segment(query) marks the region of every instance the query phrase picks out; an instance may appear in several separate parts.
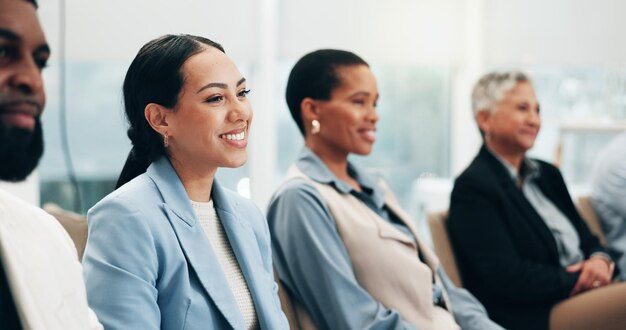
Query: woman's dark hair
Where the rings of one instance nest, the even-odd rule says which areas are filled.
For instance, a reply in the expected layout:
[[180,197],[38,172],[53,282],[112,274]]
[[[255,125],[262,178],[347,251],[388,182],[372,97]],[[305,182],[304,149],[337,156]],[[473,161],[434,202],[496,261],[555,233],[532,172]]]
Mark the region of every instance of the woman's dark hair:
[[301,103],[303,99],[308,97],[321,100],[329,100],[331,96],[331,92],[342,83],[337,73],[337,68],[346,66],[363,65],[370,67],[362,58],[351,52],[341,50],[329,49],[322,49],[307,54],[300,59],[291,70],[286,89],[286,101],[292,117],[303,135],[305,133],[301,110]]
[[145,172],[151,163],[166,154],[162,137],[149,124],[144,115],[144,108],[150,103],[155,103],[171,109],[177,104],[179,94],[185,80],[181,68],[187,59],[200,52],[208,46],[224,51],[221,45],[206,38],[189,35],[165,35],[149,42],[142,47],[128,69],[123,84],[123,89],[125,112],[129,125],[127,133],[133,146],[118,179],[116,187],[117,188],[141,174]]

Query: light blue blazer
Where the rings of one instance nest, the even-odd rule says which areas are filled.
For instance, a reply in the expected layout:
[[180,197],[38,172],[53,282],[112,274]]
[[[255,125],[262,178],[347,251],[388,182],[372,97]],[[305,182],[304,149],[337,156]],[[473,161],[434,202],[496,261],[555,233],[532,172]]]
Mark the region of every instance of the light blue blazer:
[[[218,260],[196,217],[181,181],[167,159],[161,158],[150,166],[147,171],[110,194],[92,208],[88,213],[89,233],[83,264],[89,304],[107,330],[114,329],[245,329],[244,321]],[[251,293],[261,329],[288,329],[288,324],[281,309],[273,274],[269,232],[264,216],[252,202],[222,187],[215,181],[212,188],[212,197],[215,207]]]

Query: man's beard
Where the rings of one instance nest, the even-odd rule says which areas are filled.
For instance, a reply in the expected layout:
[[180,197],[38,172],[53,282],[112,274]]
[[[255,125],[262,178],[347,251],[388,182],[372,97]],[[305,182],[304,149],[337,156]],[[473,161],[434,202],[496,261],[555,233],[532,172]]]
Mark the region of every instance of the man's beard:
[[0,119],[0,180],[5,181],[17,182],[23,180],[37,167],[39,160],[43,153],[44,146],[41,121],[39,116],[35,117],[36,122],[33,131],[23,128],[9,127]]

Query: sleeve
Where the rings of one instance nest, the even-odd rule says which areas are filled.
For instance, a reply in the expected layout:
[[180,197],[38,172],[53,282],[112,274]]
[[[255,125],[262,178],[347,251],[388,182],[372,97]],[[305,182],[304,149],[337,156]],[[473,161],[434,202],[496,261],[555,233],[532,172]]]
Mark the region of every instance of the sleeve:
[[318,192],[310,185],[299,180],[293,180],[274,198],[269,207],[268,216],[275,256],[275,265],[279,278],[290,291],[304,306],[320,329],[415,329],[415,327],[402,319],[397,311],[388,309],[370,295],[357,281],[346,250],[337,231],[332,217]]
[[[580,241],[580,247],[587,259],[597,253],[603,253],[608,256],[607,251],[601,246],[597,237],[592,234],[585,221],[583,220],[575,206],[566,184],[559,169],[552,165],[545,162],[541,162],[543,170],[547,171],[546,176],[552,186],[552,191],[544,192],[548,198],[554,202],[569,219],[579,235]],[[551,196],[553,190],[559,196]]]
[[601,152],[596,160],[591,180],[591,200],[606,239],[608,251],[616,263],[616,275],[621,280],[626,280],[626,167],[626,133],[622,133],[618,138],[614,140]]
[[84,258],[84,273],[89,304],[107,330],[124,329],[160,329],[160,312],[157,302],[157,291],[156,287],[158,264],[154,240],[148,227],[143,220],[145,216],[122,199],[117,198],[98,205],[88,213],[88,238]]
[[481,303],[470,293],[465,289],[456,287],[447,276],[443,269],[440,267],[437,272],[447,293],[451,303],[453,315],[457,323],[465,330],[505,330],[501,326],[489,319],[487,312]]
[[625,168],[613,169],[609,178],[610,182],[606,184],[612,184],[612,187],[610,196],[607,196],[607,201],[611,208],[622,218],[626,218],[626,187],[623,185],[626,183],[626,162],[622,164]]
[[601,201],[611,212],[614,216],[618,216],[622,219],[626,218],[626,133],[622,133],[617,140],[612,141],[599,155],[595,163],[591,178],[591,194],[593,199]]
[[512,240],[510,230],[502,219],[503,215],[498,209],[501,203],[497,197],[484,191],[475,184],[458,180],[452,193],[448,227],[455,252],[460,256],[461,265],[472,277],[479,278],[482,283],[489,283],[480,289],[506,303],[553,303],[566,298],[578,279],[579,273],[569,273],[562,267],[543,264],[527,260],[521,257]]

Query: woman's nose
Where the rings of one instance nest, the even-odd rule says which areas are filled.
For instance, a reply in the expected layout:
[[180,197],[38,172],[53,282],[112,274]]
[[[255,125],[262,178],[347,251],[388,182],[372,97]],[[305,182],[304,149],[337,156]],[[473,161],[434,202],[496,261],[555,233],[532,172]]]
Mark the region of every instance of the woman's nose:
[[373,105],[368,114],[368,120],[369,120],[375,123],[376,122],[379,120],[379,116],[375,106],[374,107]]
[[540,115],[538,110],[532,110],[534,111],[530,111],[528,118],[527,116],[527,121],[532,125],[536,126],[540,125],[541,121]]
[[243,101],[236,99],[232,104],[228,115],[230,121],[235,121],[242,120],[247,121],[251,118],[252,114],[252,110],[249,101]]

